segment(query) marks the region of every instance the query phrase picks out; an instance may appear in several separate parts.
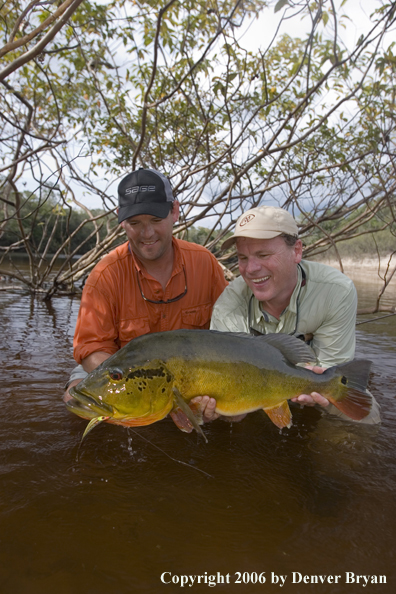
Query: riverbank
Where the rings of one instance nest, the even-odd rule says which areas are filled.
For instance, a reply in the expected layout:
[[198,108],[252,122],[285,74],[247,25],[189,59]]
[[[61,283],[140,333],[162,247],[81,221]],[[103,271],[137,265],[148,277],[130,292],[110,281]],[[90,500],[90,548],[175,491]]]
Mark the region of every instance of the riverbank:
[[[362,313],[367,308],[374,308],[378,297],[384,288],[384,281],[386,273],[388,280],[396,263],[396,258],[393,258],[389,266],[389,256],[380,258],[371,256],[361,258],[353,257],[342,258],[343,270],[344,274],[350,278],[354,283],[358,292],[359,299],[358,304],[358,312]],[[396,306],[396,274],[395,274],[382,294],[380,307],[382,311],[394,311]],[[315,258],[314,261],[319,261],[340,271],[340,266],[339,261],[333,258]]]
[[[389,264],[389,256],[382,256],[380,259],[376,256],[366,256],[364,257],[348,257],[342,258],[342,264],[346,275],[362,274],[373,273],[382,277],[383,279],[388,267],[390,272],[396,264],[396,258],[395,256]],[[339,270],[341,269],[339,261],[333,257],[331,258],[313,258],[312,260],[326,264]]]

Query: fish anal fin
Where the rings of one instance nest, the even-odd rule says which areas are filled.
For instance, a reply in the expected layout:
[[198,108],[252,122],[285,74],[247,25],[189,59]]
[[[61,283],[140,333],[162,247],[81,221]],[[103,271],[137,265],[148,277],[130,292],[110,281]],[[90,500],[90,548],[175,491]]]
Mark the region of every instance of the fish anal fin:
[[286,427],[290,428],[292,424],[292,419],[290,409],[287,400],[285,400],[278,405],[271,407],[263,408],[264,412],[268,415],[271,420],[277,427],[282,428]]
[[[195,416],[194,413],[190,407],[185,401],[177,388],[174,386],[172,389],[174,394],[175,406],[172,412],[179,409],[185,416],[188,420],[192,427],[199,433],[200,433],[207,443],[207,439],[201,428],[198,420]],[[180,413],[177,413],[176,417],[181,419]],[[171,413],[171,416],[177,426],[179,426],[176,422],[174,418]],[[182,422],[185,423],[185,421]]]

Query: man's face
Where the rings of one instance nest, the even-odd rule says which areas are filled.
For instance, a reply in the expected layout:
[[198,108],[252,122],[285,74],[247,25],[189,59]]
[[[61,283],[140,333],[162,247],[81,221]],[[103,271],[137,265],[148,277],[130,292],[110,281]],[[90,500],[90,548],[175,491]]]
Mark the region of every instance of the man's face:
[[237,238],[236,243],[239,268],[241,275],[258,300],[273,306],[274,309],[283,308],[287,305],[297,281],[297,265],[302,259],[302,241],[298,239],[294,247],[287,246],[283,238],[278,236],[272,239]]
[[120,223],[125,231],[132,250],[135,254],[143,263],[146,261],[154,261],[160,259],[172,251],[172,234],[173,224],[178,220],[179,214],[179,204],[175,200],[172,210],[166,218],[161,218],[150,215],[138,215],[127,219]]

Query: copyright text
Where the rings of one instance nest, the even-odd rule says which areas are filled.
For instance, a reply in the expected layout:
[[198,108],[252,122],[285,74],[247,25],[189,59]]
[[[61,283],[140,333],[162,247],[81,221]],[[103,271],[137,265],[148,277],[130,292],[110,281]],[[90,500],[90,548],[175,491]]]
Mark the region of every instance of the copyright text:
[[307,584],[337,584],[341,583],[358,585],[365,587],[369,584],[387,584],[386,575],[363,575],[352,572],[345,572],[344,574],[324,575],[304,575],[299,572],[292,572],[288,574],[282,575],[271,572],[237,572],[224,574],[220,572],[213,574],[209,574],[205,571],[202,575],[180,575],[169,572],[163,572],[160,577],[161,583],[177,585],[182,588],[187,587],[191,587],[197,584],[204,584],[209,587],[213,587],[219,584],[264,584],[269,583],[283,587],[285,583],[298,584],[302,583]]

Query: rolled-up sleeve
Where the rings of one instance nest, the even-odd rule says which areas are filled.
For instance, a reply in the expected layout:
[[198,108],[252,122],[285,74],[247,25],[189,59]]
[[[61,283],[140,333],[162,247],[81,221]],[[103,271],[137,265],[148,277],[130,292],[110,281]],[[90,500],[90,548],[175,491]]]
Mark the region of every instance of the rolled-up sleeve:
[[73,344],[75,360],[79,363],[93,352],[102,351],[113,355],[119,349],[118,336],[118,332],[116,322],[116,314],[114,302],[108,295],[94,286],[86,285],[83,291],[75,332]]

